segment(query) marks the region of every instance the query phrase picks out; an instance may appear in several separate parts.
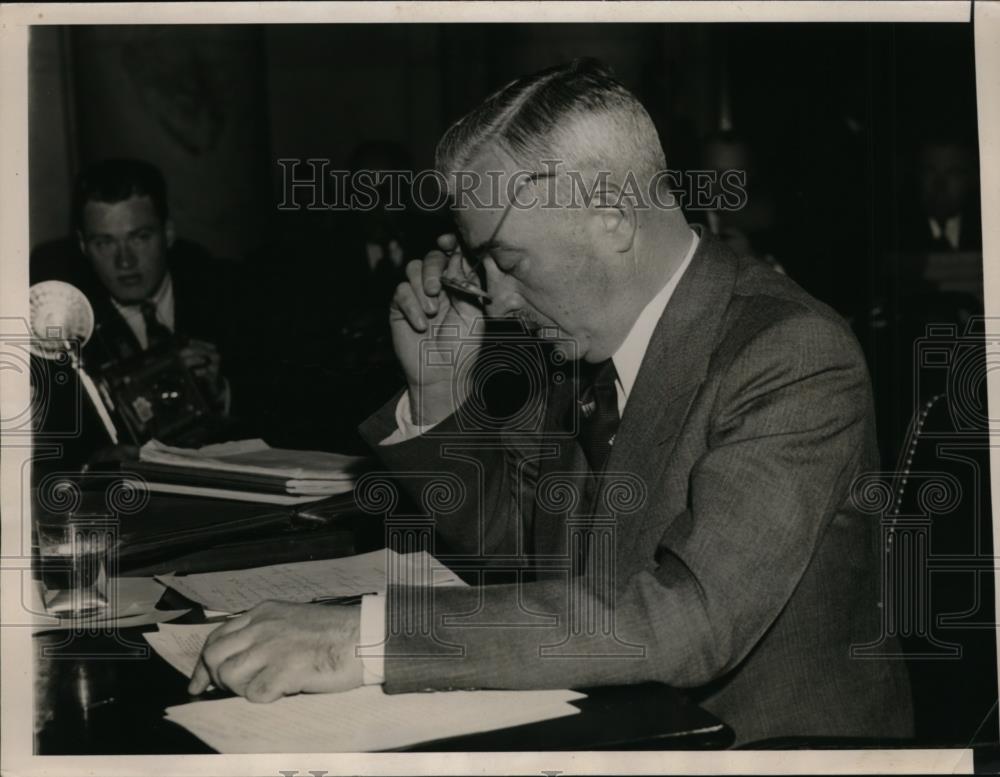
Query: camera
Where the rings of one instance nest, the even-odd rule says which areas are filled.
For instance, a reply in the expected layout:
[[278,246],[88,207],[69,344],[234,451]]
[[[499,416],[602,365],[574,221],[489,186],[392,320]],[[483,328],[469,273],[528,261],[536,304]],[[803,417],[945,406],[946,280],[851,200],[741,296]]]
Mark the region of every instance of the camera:
[[102,399],[118,426],[119,435],[138,445],[154,438],[174,445],[196,446],[208,441],[216,423],[215,415],[174,347],[167,346],[142,352],[127,360],[103,364],[96,370],[95,378]]
[[[545,327],[532,331],[518,319],[481,319],[475,322],[471,336],[461,338],[457,329],[452,333],[438,328],[434,338],[420,342],[420,369],[450,368],[457,407],[456,420],[460,434],[494,434],[502,431],[531,436],[573,436],[576,432],[577,414],[569,411],[557,429],[546,429],[546,414],[555,392],[575,386],[578,375],[578,352],[575,340],[559,336],[556,327]],[[434,427],[425,434],[454,435]]]

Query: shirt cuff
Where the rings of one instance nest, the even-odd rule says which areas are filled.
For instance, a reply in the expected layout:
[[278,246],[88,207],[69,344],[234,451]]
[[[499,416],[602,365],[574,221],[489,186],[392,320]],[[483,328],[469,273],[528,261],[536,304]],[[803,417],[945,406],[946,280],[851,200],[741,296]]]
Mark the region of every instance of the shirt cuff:
[[363,680],[364,685],[378,685],[384,683],[384,645],[386,634],[385,600],[378,594],[367,594],[362,597],[358,654],[362,660]]
[[411,407],[409,391],[407,391],[400,398],[395,411],[395,417],[397,428],[393,433],[380,442],[380,446],[387,446],[401,443],[419,436],[433,428],[438,424],[419,425],[414,423],[411,418]]

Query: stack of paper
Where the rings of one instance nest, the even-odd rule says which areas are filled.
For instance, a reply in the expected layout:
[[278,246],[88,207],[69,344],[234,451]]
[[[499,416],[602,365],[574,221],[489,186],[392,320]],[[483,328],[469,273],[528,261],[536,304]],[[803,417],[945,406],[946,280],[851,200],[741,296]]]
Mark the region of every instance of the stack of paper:
[[274,497],[281,496],[299,501],[317,499],[350,491],[364,463],[364,458],[319,451],[304,451],[272,448],[259,438],[211,445],[196,449],[171,447],[152,439],[141,447],[137,470],[160,484],[189,489],[221,489],[231,492],[250,492]]
[[164,574],[155,579],[209,610],[228,613],[241,612],[269,599],[299,602],[307,602],[328,597],[349,596],[385,592],[388,584],[465,586],[464,582],[454,573],[427,553],[399,554],[388,548],[364,554],[334,559],[289,563],[249,569],[177,576]]

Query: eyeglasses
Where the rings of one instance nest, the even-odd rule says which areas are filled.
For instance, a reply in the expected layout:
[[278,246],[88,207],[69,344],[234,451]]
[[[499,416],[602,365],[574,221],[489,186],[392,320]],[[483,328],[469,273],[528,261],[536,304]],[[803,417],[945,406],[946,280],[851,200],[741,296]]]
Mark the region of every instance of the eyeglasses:
[[490,304],[493,300],[486,290],[479,284],[479,271],[485,259],[489,253],[489,248],[495,241],[499,232],[508,216],[516,199],[518,192],[530,183],[534,183],[544,178],[549,178],[552,174],[534,173],[527,177],[507,203],[501,216],[488,240],[483,243],[478,257],[467,272],[460,279],[442,275],[440,281],[443,287],[453,292],[477,299],[482,304]]

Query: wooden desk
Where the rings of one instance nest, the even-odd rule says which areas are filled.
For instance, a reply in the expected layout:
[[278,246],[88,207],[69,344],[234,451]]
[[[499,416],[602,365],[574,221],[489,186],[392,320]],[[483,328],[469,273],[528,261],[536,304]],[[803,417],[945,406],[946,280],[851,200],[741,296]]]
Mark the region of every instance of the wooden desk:
[[[140,636],[150,626],[94,635],[51,632],[36,636],[36,753],[43,754],[193,754],[214,752],[192,734],[163,718],[164,708],[194,700],[186,692],[187,680],[154,653]],[[138,524],[123,532],[142,552],[123,551],[120,573],[143,576],[166,571],[207,571],[314,558],[333,558],[378,547],[381,530],[371,516],[358,515],[349,510],[332,511],[326,520],[305,521],[265,506],[153,496],[149,504],[145,533]],[[734,739],[730,729],[665,685],[649,684],[584,690],[589,697],[576,703],[583,710],[578,716],[420,745],[415,751],[484,751],[622,749],[699,749],[727,747]],[[181,514],[189,521],[198,512],[205,528],[195,546],[184,536],[173,554],[163,543],[161,523]],[[220,517],[232,523],[230,533],[207,532],[209,522]],[[166,592],[160,606],[167,609],[185,603],[175,591]],[[198,607],[177,622],[198,622],[203,616]],[[147,540],[160,535],[161,544],[155,547]]]

